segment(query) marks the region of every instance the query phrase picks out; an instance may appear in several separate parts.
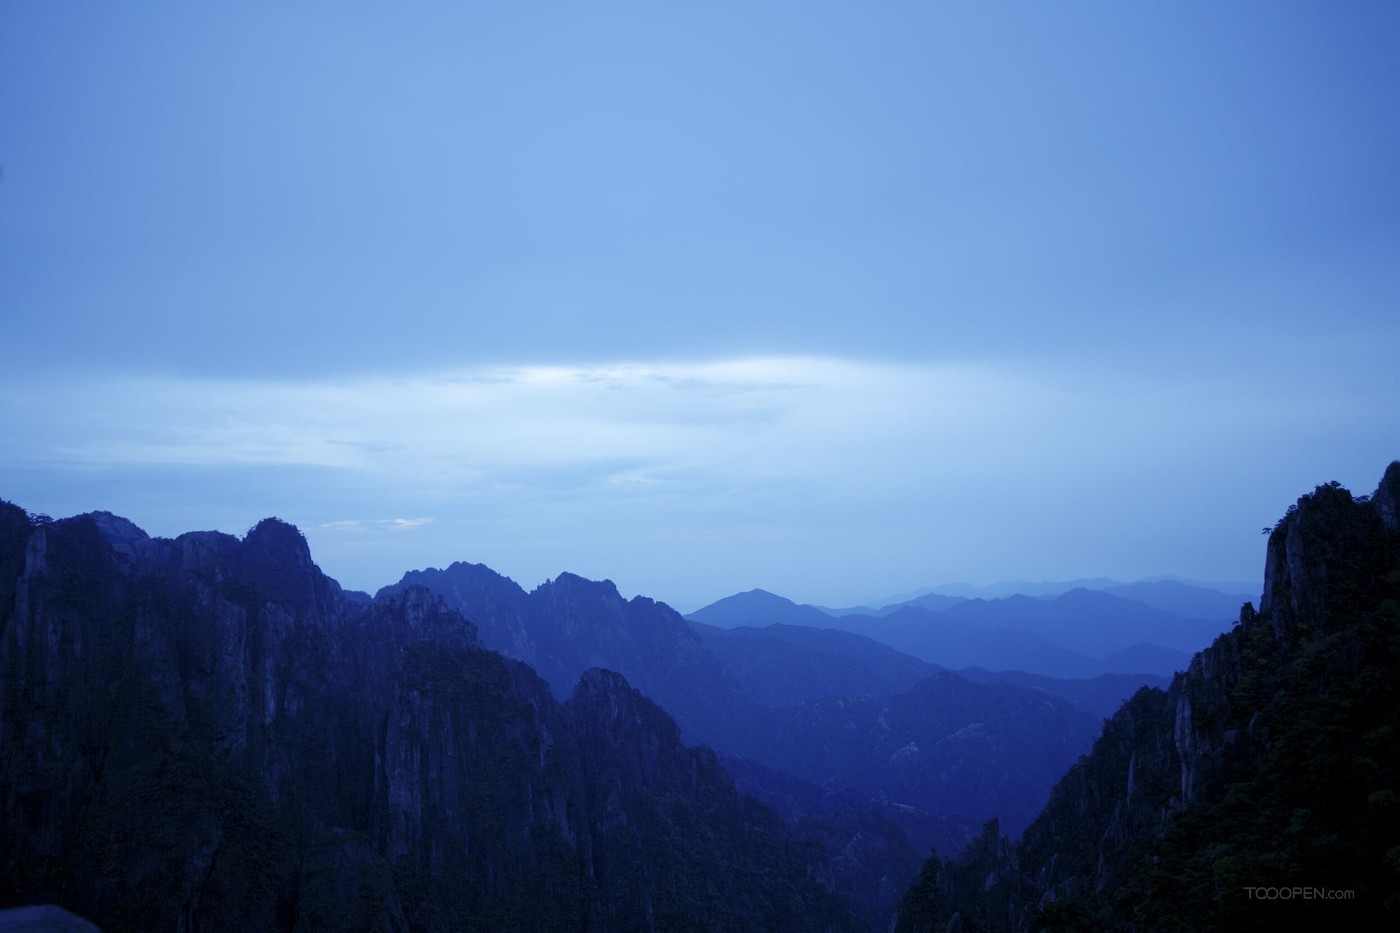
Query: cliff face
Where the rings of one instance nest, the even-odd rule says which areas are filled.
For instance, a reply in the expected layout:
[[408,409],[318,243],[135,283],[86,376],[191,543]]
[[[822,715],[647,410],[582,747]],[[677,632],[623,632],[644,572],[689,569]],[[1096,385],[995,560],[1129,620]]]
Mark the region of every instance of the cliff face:
[[271,519],[242,538],[207,532],[153,540],[125,520],[102,513],[42,524],[0,502],[0,905],[57,902],[111,929],[552,929],[847,928],[849,915],[817,883],[821,856],[793,840],[772,812],[739,795],[711,754],[683,747],[675,723],[613,673],[591,672],[563,705],[532,670],[482,647],[475,627],[425,589],[410,587],[368,603],[350,600],[315,565],[297,529]]
[[1400,883],[1399,755],[1394,738],[1400,725],[1400,520],[1400,462],[1389,467],[1375,496],[1356,498],[1332,483],[1300,499],[1269,535],[1262,606],[1244,608],[1237,626],[1195,657],[1166,691],[1142,690],[1109,721],[1094,750],[1062,778],[1046,807],[1013,850],[991,833],[955,860],[931,861],[901,907],[901,930],[941,929],[954,918],[999,929],[1102,927],[1207,929],[1276,924],[1285,906],[1252,898],[1249,888],[1280,887],[1353,891],[1351,900],[1324,905],[1333,919],[1354,908],[1374,916],[1397,913]]

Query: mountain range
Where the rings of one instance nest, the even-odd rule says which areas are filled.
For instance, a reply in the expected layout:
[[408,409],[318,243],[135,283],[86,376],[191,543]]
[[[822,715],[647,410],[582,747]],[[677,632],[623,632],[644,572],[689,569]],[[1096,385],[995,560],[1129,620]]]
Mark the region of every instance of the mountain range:
[[[999,693],[860,636],[833,629],[789,628],[784,639],[746,640],[736,631],[717,632],[687,621],[664,604],[640,597],[625,601],[611,584],[563,574],[529,592],[482,565],[457,563],[445,568],[410,572],[375,598],[423,585],[480,626],[484,645],[534,666],[558,691],[595,665],[616,670],[674,716],[688,740],[704,742],[723,754],[845,796],[846,806],[896,824],[916,855],[907,863],[890,866],[891,877],[913,874],[921,855],[931,847],[946,853],[962,848],[985,818],[1003,812],[1009,828],[1016,832],[1044,802],[1055,777],[1089,747],[1101,719],[1041,690],[1009,685],[1007,692],[1023,697],[1021,706],[1007,706]],[[911,781],[897,752],[917,740],[925,762],[946,772],[941,781]],[[855,825],[848,837],[814,828],[834,859],[866,845],[870,827]],[[943,738],[973,726],[984,751],[974,767],[967,765],[968,747]],[[881,720],[896,724],[860,747],[845,736]],[[1043,709],[1032,738],[1016,709]],[[864,916],[876,917],[893,908],[893,903],[860,903]],[[832,716],[831,697],[856,719]],[[863,875],[869,869],[843,860],[843,866]],[[995,798],[985,791],[989,784],[1002,788]],[[940,687],[919,689],[932,677]]]
[[1085,589],[1111,592],[1184,615],[1214,618],[1223,611],[1225,617],[1233,617],[1239,604],[1256,598],[1250,594],[1258,592],[1256,584],[1239,582],[1200,582],[1172,576],[1158,576],[1127,583],[1103,577],[1058,581],[1002,581],[982,586],[963,583],[942,584],[875,602],[876,608],[866,605],[843,608],[816,607],[829,614],[838,616],[851,614],[880,615],[906,605],[919,605],[925,608],[940,609],[964,599],[996,599],[1019,595],[1046,598],[1062,594],[1074,589]]
[[738,790],[712,751],[684,747],[672,719],[612,671],[585,671],[562,704],[530,668],[481,647],[476,628],[426,590],[414,586],[372,601],[349,598],[314,566],[300,533],[275,519],[262,522],[242,540],[213,532],[153,540],[125,520],[101,513],[42,523],[5,503],[0,520],[0,907],[50,900],[113,930],[805,929],[855,930],[854,913],[822,882],[830,863],[817,845],[799,839],[773,811]]
[[1301,499],[1272,531],[1260,609],[1237,604],[1235,626],[1210,619],[1231,596],[1168,580],[994,598],[925,593],[875,611],[839,616],[753,590],[683,617],[664,604],[567,573],[528,591],[479,563],[413,571],[374,596],[346,592],[318,569],[296,528],[269,518],[242,538],[206,531],[153,539],[127,520],[101,512],[55,521],[0,502],[0,908],[50,901],[114,929],[783,929],[840,930],[1199,928],[1270,926],[1279,914],[1240,895],[1257,887],[1349,891],[1374,914],[1396,913],[1397,776],[1394,670],[1400,662],[1400,462],[1369,498],[1328,485]]
[[[825,631],[824,663],[871,664],[896,680],[835,685],[851,700],[781,705],[753,696],[680,614],[648,598],[623,599],[611,583],[564,574],[529,592],[480,564],[414,572],[374,597],[346,592],[317,569],[297,529],[270,518],[241,539],[210,531],[154,540],[128,521],[103,512],[54,521],[3,506],[0,607],[0,799],[3,803],[0,906],[51,899],[115,929],[159,927],[160,916],[196,916],[203,927],[292,928],[442,929],[529,921],[582,929],[667,928],[702,915],[707,929],[784,911],[777,928],[882,928],[927,851],[957,852],[1003,804],[1010,827],[1026,820],[1097,731],[1096,719],[1035,689],[982,687],[857,636]],[[682,732],[722,751],[756,798],[783,802],[783,817],[738,791],[712,752],[681,745]],[[877,720],[891,725],[866,745],[792,740],[865,727]],[[675,890],[682,875],[729,894],[720,914]],[[910,779],[911,746],[947,773],[936,785]],[[1038,709],[1036,754],[1021,753],[1025,728],[1015,709]],[[546,883],[561,894],[539,904],[526,891]]]
[[[759,589],[729,596],[688,615],[689,620],[718,628],[759,627],[777,624],[818,628],[836,628],[864,636],[945,668],[979,667],[989,670],[1016,670],[1059,678],[1082,679],[1108,674],[1169,676],[1186,665],[1190,655],[1226,629],[1246,599],[1170,581],[1113,586],[1110,591],[1075,588],[1044,598],[1020,595],[989,599],[940,596],[916,598],[866,614],[852,613],[834,616],[815,606],[801,605]],[[1221,614],[1209,618],[1182,614],[1187,610]]]

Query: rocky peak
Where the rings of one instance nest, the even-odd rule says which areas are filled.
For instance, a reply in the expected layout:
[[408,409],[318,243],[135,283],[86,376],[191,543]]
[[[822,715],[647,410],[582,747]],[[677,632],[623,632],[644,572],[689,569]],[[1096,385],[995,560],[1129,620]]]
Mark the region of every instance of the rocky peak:
[[1339,607],[1346,602],[1356,582],[1383,571],[1388,549],[1386,541],[1390,534],[1382,510],[1393,505],[1396,487],[1400,484],[1400,472],[1393,463],[1381,485],[1380,504],[1357,498],[1336,482],[1318,486],[1313,492],[1298,499],[1272,531],[1268,543],[1264,583],[1259,614],[1272,616],[1276,635],[1282,640],[1295,639],[1300,631],[1329,629]]
[[569,601],[594,600],[609,603],[622,601],[620,594],[612,580],[593,581],[569,572],[562,572],[552,580],[540,585],[532,595],[541,594],[556,600]]
[[538,667],[541,660],[534,640],[526,623],[530,596],[511,579],[482,564],[455,562],[444,569],[431,568],[406,572],[398,583],[380,588],[376,600],[413,586],[422,586],[443,597],[449,606],[474,622],[483,646]]
[[378,624],[405,642],[429,639],[460,647],[479,647],[477,627],[455,610],[449,608],[445,600],[424,586],[412,585],[399,591],[386,593],[373,601],[369,614],[369,624]]
[[594,667],[582,673],[574,691],[575,696],[593,695],[610,697],[631,692],[630,686],[622,675],[614,671]]
[[685,769],[681,764],[684,754],[678,725],[655,704],[635,689],[617,672],[595,668],[584,672],[567,704],[587,754],[594,758],[606,758],[615,762],[631,779],[648,783],[654,782],[663,774]]
[[235,575],[242,543],[234,536],[218,531],[186,532],[174,540],[166,559],[174,561],[181,571],[198,576],[221,579]]
[[607,724],[611,732],[620,722],[642,723],[650,720],[675,736],[676,744],[679,745],[679,732],[673,721],[650,700],[631,686],[622,674],[597,667],[584,672],[574,690],[569,702],[572,707],[585,711],[598,722]]
[[495,598],[524,599],[526,592],[510,578],[499,573],[484,564],[458,561],[441,570],[434,568],[406,572],[399,583],[380,589],[381,594],[388,590],[414,584],[428,585],[430,581],[440,586],[450,587],[458,590],[491,594]]
[[1387,469],[1375,493],[1371,498],[1371,502],[1384,526],[1391,534],[1400,534],[1400,460],[1392,462]]
[[121,565],[126,569],[130,569],[146,553],[151,539],[148,534],[129,520],[106,511],[96,511],[79,517],[91,519]]
[[296,526],[273,517],[262,520],[248,532],[244,539],[245,549],[265,560],[276,560],[282,563],[302,567],[312,566],[312,562],[309,547],[303,535]]
[[0,499],[0,601],[0,608],[9,606],[13,599],[13,587],[24,566],[26,547],[34,529],[24,509]]
[[271,601],[298,607],[306,606],[313,601],[320,573],[312,561],[306,539],[295,526],[275,518],[267,518],[258,523],[244,538],[242,550],[243,577],[247,580],[256,581]]

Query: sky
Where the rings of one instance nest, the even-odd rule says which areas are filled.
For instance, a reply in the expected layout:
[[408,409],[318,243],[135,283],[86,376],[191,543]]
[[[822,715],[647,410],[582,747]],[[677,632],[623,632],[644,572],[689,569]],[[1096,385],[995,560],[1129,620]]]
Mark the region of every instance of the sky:
[[480,561],[530,587],[567,570],[688,609],[754,586],[828,606],[855,603],[945,582],[1179,575],[1200,580],[1260,581],[1267,527],[1300,495],[1331,479],[1368,493],[1400,450],[1400,13],[1395,3],[402,3],[125,4],[7,0],[0,16],[0,497],[53,517],[108,509],[163,537],[210,528],[240,534],[269,514],[297,524],[324,570],[348,587],[373,591],[414,568]]

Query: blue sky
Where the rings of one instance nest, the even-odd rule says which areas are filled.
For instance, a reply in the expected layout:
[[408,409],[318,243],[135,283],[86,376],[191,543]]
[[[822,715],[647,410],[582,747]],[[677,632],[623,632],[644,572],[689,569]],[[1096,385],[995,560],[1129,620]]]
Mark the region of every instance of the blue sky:
[[108,508],[160,535],[207,527],[240,533],[270,513],[299,524],[324,568],[349,586],[374,589],[413,567],[482,561],[530,586],[567,569],[689,607],[756,585],[815,602],[849,602],[945,581],[1154,575],[1253,580],[1262,573],[1262,527],[1311,486],[1332,479],[1367,492],[1400,449],[1400,9],[1388,3],[960,4],[399,4],[60,4],[14,0],[0,6],[0,294],[7,362],[0,374],[0,496],[53,515]]

